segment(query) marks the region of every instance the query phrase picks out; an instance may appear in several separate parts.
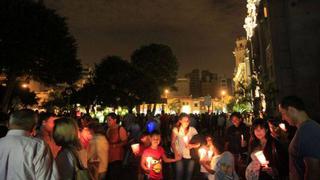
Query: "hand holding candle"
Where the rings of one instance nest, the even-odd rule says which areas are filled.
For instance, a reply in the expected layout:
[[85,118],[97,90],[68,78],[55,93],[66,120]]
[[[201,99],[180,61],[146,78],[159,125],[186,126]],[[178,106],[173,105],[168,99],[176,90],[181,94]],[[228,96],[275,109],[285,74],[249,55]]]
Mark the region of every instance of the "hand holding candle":
[[267,161],[265,155],[264,157],[263,151],[258,151],[253,155],[255,155],[262,166],[267,167],[268,167],[269,162]]
[[208,159],[211,159],[213,155],[213,151],[212,150],[208,150],[207,155],[208,153]]
[[200,160],[201,160],[205,157],[207,153],[206,149],[202,148],[201,148],[197,151],[199,152],[199,156]]
[[244,135],[242,133],[241,135],[241,147],[245,147],[246,145],[246,143],[244,139]]
[[148,157],[146,158],[147,168],[150,169],[151,167],[151,163],[153,158],[152,157]]

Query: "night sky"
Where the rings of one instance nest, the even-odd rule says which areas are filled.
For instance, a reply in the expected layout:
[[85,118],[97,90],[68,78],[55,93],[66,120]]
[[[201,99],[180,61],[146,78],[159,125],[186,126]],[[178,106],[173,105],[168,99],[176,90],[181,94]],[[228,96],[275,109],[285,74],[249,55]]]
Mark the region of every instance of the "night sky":
[[57,10],[59,14],[66,17],[71,32],[75,37],[79,46],[78,55],[83,64],[91,64],[99,62],[102,58],[108,55],[117,55],[126,59],[130,58],[131,53],[142,45],[153,43],[162,43],[170,46],[178,59],[180,67],[179,74],[181,76],[195,68],[205,69],[232,77],[234,69],[234,58],[232,52],[235,47],[235,38],[246,35],[243,26],[244,18],[246,14],[245,0],[44,0],[45,4],[49,7]]

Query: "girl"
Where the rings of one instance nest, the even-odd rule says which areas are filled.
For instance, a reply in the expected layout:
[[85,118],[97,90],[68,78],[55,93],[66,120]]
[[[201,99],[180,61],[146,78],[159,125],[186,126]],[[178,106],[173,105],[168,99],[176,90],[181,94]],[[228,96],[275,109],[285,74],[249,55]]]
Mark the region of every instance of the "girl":
[[176,127],[173,128],[172,133],[171,144],[171,148],[173,149],[175,156],[182,156],[182,159],[176,162],[176,179],[179,180],[181,179],[186,180],[191,180],[193,172],[194,166],[194,160],[191,159],[190,153],[190,149],[194,148],[198,148],[200,145],[200,143],[196,144],[191,144],[189,143],[193,136],[199,133],[197,131],[194,127],[190,127],[190,119],[188,115],[184,113],[181,113],[178,120]]

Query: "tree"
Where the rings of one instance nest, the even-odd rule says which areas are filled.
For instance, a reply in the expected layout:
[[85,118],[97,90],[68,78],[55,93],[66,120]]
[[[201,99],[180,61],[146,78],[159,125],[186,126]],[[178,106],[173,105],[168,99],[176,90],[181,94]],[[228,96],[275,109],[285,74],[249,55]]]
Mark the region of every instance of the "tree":
[[47,8],[43,4],[28,0],[1,0],[0,5],[0,66],[1,70],[6,74],[8,88],[2,103],[2,110],[7,111],[13,90],[18,78],[22,76],[29,76],[36,80],[49,85],[60,83],[67,83],[71,84],[77,80],[80,76],[81,70],[80,60],[76,58],[76,51],[77,49],[75,40],[69,32],[64,18],[57,15],[55,11]]
[[156,87],[155,82],[140,70],[133,66],[128,61],[124,60],[120,57],[116,56],[109,56],[104,58],[101,63],[96,65],[95,70],[93,81],[96,87],[97,91],[97,98],[101,104],[115,107],[120,106],[126,106],[130,109],[142,102],[147,101],[155,102],[160,97],[160,93]]
[[[13,109],[15,108],[14,106],[17,106],[24,107],[36,105],[38,103],[38,99],[36,96],[35,92],[30,91],[30,89],[28,88],[23,88],[18,85],[19,83],[14,87],[14,88],[11,100],[15,101],[14,105],[15,104],[16,105],[8,107]],[[6,89],[7,91],[7,87],[3,86],[0,86],[0,99],[4,99],[3,94],[4,96]]]
[[178,69],[178,64],[177,60],[170,47],[166,45],[160,44],[151,44],[146,46],[142,46],[141,48],[134,51],[131,57],[131,61],[133,65],[134,65],[151,77],[154,78],[157,83],[157,86],[162,93],[164,88],[174,87],[176,80],[177,73]]

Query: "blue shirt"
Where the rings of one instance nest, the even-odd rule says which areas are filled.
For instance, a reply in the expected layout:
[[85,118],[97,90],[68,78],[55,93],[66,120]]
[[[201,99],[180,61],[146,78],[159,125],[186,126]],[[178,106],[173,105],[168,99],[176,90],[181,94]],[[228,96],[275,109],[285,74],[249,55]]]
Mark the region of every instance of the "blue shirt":
[[320,159],[320,125],[314,121],[312,120],[307,120],[301,124],[292,140],[289,147],[289,169],[290,179],[299,179],[303,180],[304,179],[305,169],[304,158],[308,157],[311,158]]

